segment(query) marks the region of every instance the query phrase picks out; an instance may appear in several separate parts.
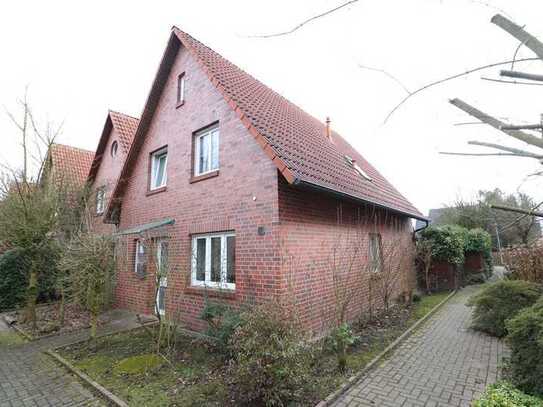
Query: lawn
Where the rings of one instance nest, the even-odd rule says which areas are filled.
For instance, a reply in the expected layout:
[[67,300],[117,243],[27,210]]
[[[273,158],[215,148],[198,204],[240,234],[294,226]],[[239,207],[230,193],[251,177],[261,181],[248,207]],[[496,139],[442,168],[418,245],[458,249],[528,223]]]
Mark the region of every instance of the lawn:
[[[84,343],[65,348],[60,351],[61,355],[132,406],[218,406],[231,405],[228,395],[228,363],[210,344],[202,340],[186,336],[179,336],[175,352],[169,361],[154,355],[154,345],[150,335],[144,329],[100,338],[95,346]],[[357,340],[349,350],[348,356],[347,371],[343,373],[338,372],[335,356],[319,343],[315,344],[315,358],[312,375],[315,383],[313,395],[305,405],[313,405],[333,391],[350,376],[362,368],[409,327],[445,298],[449,293],[443,293],[424,297],[410,308],[396,307],[388,314],[372,321],[353,325]]]

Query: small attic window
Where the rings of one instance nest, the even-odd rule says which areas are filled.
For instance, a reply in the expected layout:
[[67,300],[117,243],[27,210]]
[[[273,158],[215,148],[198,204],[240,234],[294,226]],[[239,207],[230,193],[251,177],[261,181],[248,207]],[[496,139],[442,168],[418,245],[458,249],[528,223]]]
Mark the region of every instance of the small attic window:
[[372,178],[357,164],[355,160],[354,160],[350,157],[346,155],[344,157],[348,164],[352,167],[365,179],[369,181],[372,181]]
[[114,140],[111,146],[111,155],[112,157],[116,157],[118,150],[118,142]]

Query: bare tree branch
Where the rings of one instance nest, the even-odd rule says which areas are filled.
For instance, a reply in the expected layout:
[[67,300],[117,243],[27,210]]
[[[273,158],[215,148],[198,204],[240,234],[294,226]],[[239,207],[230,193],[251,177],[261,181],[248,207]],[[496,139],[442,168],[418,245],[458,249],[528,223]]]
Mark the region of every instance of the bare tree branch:
[[500,73],[501,76],[509,77],[514,78],[526,79],[541,82],[543,82],[543,75],[540,75],[522,72],[517,71],[501,70]]
[[521,27],[515,23],[500,14],[496,14],[491,20],[491,22],[501,28],[508,33],[526,45],[526,47],[533,51],[539,58],[543,60],[543,43],[535,37],[526,31]]
[[527,210],[519,208],[501,205],[495,205],[493,204],[489,206],[493,209],[496,209],[506,211],[519,213],[529,215],[527,216],[543,217],[543,212],[539,212],[532,210]]
[[494,82],[507,84],[524,85],[528,85],[543,86],[543,83],[525,82],[516,81],[512,81],[497,79],[485,77],[481,77],[482,80]]
[[511,153],[472,153],[452,152],[440,152],[438,153],[444,155],[465,156],[510,156],[519,157],[523,157],[525,156],[517,154]]
[[350,0],[333,8],[316,15],[305,20],[293,27],[292,29],[282,32],[268,34],[247,36],[249,38],[269,38],[283,36],[290,34],[298,30],[307,24],[326,16],[334,13],[350,5],[358,2],[360,0]]
[[360,64],[358,64],[359,67],[363,69],[379,72],[383,73],[385,75],[394,81],[400,86],[401,86],[406,93],[409,94],[411,93],[407,87],[398,79],[394,76],[388,72],[382,69],[378,68],[371,67]]
[[[501,62],[493,63],[478,67],[470,69],[461,73],[455,74],[433,82],[427,84],[411,92],[405,97],[388,113],[383,122],[384,125],[396,111],[408,100],[412,97],[421,92],[429,88],[460,77],[468,75],[475,72],[499,66],[511,64],[512,60],[508,60]],[[538,60],[541,58],[534,57],[532,58],[525,58],[516,60],[516,62],[522,62]]]
[[491,126],[516,139],[537,147],[543,148],[543,139],[539,138],[527,133],[517,130],[504,130],[501,128],[507,124],[481,111],[459,99],[457,98],[450,100],[450,103],[472,116]]
[[543,158],[543,155],[533,153],[528,151],[493,143],[482,142],[476,141],[469,141],[468,144],[473,145],[487,147],[496,149],[504,151],[520,156],[529,157],[539,159]]

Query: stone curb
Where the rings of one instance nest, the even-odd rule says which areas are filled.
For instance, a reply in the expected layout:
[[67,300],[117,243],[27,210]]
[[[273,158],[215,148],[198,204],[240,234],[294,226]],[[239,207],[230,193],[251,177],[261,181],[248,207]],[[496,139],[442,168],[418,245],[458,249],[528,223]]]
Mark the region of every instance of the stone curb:
[[406,339],[431,316],[459,291],[455,290],[442,301],[433,308],[425,315],[417,321],[373,359],[361,370],[349,378],[335,391],[319,402],[315,407],[325,407],[329,406],[352,387],[358,382],[360,378],[373,368],[389,353],[401,344]]
[[2,319],[7,326],[11,329],[12,329],[26,340],[30,342],[34,341],[36,339],[31,335],[29,334],[20,328],[15,324],[11,324],[6,318],[5,316],[2,316]]
[[110,402],[114,405],[120,407],[129,407],[127,403],[92,379],[87,375],[73,365],[57,353],[52,350],[48,350],[44,352],[53,358],[62,365],[68,370],[77,376],[99,393]]

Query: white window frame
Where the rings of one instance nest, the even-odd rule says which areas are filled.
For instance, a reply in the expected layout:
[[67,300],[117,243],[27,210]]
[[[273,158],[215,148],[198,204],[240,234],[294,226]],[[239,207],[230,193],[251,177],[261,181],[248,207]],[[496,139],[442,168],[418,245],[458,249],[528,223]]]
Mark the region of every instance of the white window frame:
[[[167,165],[168,153],[167,148],[163,148],[151,154],[151,164],[150,191],[155,190],[167,186]],[[160,159],[165,155],[164,172],[162,183],[159,185],[157,184],[158,166]]]
[[178,76],[177,100],[177,105],[181,105],[185,100],[185,88],[186,90],[185,83],[185,74],[184,72]]
[[103,214],[105,207],[105,190],[103,187],[96,190],[96,214],[99,215]]
[[[135,252],[134,263],[134,271],[137,275],[138,271],[138,264],[145,264],[146,262],[145,255],[146,247],[144,243],[140,240],[136,240]],[[143,251],[142,258],[140,258],[140,247],[143,247]]]
[[[220,147],[220,135],[218,126],[212,126],[214,127],[205,130],[196,134],[194,140],[195,144],[194,167],[194,175],[197,176],[204,175],[211,172],[218,170],[220,166],[220,159],[219,155]],[[200,140],[206,137],[210,137],[210,141],[208,144],[208,151],[207,151],[209,159],[208,163],[210,167],[201,171],[200,170],[199,162],[200,163],[201,146]],[[213,167],[212,159],[213,155],[213,151],[212,147],[213,145],[212,141],[215,134],[217,138],[217,150],[216,154],[217,156],[217,160],[216,167]]]
[[[192,260],[191,285],[194,286],[235,290],[236,283],[227,283],[227,237],[235,237],[235,232],[226,232],[224,233],[201,234],[192,236]],[[220,273],[221,279],[220,283],[211,281],[211,238],[221,237],[221,269]],[[197,239],[206,239],[205,275],[204,281],[197,280]],[[234,277],[235,275],[235,262],[234,264]]]
[[[369,250],[369,258],[371,270],[374,273],[378,273],[382,270],[383,264],[382,241],[382,237],[380,233],[369,233],[369,245],[368,243]],[[377,246],[377,259],[374,258],[373,242],[376,242]]]

